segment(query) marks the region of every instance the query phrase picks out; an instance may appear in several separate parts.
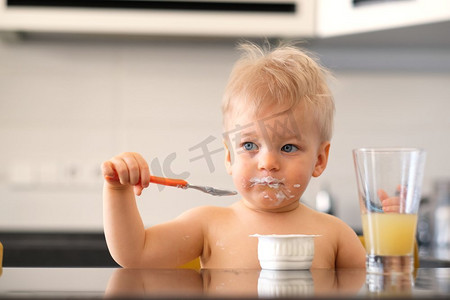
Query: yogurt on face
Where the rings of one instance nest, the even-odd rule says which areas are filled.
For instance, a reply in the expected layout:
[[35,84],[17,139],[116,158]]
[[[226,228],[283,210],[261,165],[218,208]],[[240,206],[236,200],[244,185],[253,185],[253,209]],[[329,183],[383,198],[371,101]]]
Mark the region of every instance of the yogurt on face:
[[284,178],[280,179],[275,178],[271,176],[264,176],[266,177],[257,178],[259,177],[254,177],[249,180],[251,184],[250,187],[252,187],[256,185],[265,185],[271,188],[273,188],[278,189],[280,186],[285,180]]
[[[270,193],[266,190],[264,193],[263,198],[270,200],[273,204],[275,206],[279,205],[286,200],[294,198],[295,196],[290,189],[285,186],[285,178],[280,179],[270,176],[263,177],[254,177],[249,180],[250,184],[250,188],[259,185],[266,186],[274,190],[274,192]],[[299,184],[294,184],[293,187],[298,188],[302,185]],[[244,186],[248,186],[245,184],[244,182]]]

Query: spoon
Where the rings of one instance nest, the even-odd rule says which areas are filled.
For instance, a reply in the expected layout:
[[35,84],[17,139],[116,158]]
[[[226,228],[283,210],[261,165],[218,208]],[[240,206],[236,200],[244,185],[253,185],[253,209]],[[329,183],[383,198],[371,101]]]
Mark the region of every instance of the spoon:
[[236,191],[222,190],[207,186],[202,186],[192,185],[185,181],[186,180],[169,178],[154,176],[150,176],[150,182],[163,185],[176,187],[186,189],[190,188],[194,189],[210,194],[214,196],[227,196],[236,195],[237,193]]

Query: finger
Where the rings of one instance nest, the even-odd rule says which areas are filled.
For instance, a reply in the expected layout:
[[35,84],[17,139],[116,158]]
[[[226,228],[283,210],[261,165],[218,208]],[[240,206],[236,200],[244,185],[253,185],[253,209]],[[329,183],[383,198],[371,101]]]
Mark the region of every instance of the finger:
[[391,198],[384,199],[382,202],[382,208],[384,212],[399,212],[400,210],[400,198],[398,197],[389,197]]
[[104,179],[110,182],[115,182],[119,181],[118,175],[116,173],[111,162],[110,161],[106,161],[102,163],[101,168]]
[[383,201],[385,199],[389,198],[389,196],[383,189],[379,189],[377,193],[380,200]]
[[382,206],[394,206],[392,205],[396,206],[400,205],[400,198],[398,197],[392,197],[382,200]]
[[382,208],[384,212],[400,212],[400,206],[396,205],[391,205],[393,206],[383,206]]
[[123,185],[129,184],[130,180],[129,175],[129,171],[126,163],[121,156],[115,156],[109,161],[111,161],[119,179],[120,183]]
[[133,153],[125,153],[122,157],[128,169],[129,178],[129,182],[131,185],[135,185],[139,183],[140,177],[140,168],[138,163]]
[[134,156],[139,166],[140,170],[140,184],[142,188],[145,188],[149,186],[150,180],[150,170],[148,165],[146,161],[140,154],[136,153],[134,153]]

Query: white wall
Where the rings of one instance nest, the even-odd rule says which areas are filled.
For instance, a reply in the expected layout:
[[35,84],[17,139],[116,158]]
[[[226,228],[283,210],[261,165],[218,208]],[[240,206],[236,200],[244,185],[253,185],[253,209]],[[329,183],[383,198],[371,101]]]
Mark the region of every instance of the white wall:
[[[233,189],[232,183],[223,166],[223,151],[212,154],[213,163],[208,165],[205,159],[193,160],[203,153],[198,149],[191,149],[211,137],[209,149],[213,151],[222,148],[220,104],[222,92],[233,63],[239,55],[234,51],[235,40],[106,39],[44,36],[24,40],[0,40],[0,230],[102,230],[102,184],[99,168],[101,162],[123,151],[139,151],[152,163],[151,169],[157,173],[157,162],[167,162],[171,155],[177,155],[170,167],[162,167],[164,174],[189,172],[188,180],[193,183]],[[337,111],[330,163],[324,175],[311,183],[303,201],[314,206],[314,196],[323,186],[328,186],[336,202],[338,215],[354,227],[359,227],[359,215],[351,149],[362,146],[399,146],[424,147],[428,152],[424,194],[430,193],[434,179],[449,176],[450,163],[448,159],[450,118],[450,72],[380,70],[373,72],[366,70],[344,70],[336,70],[333,85],[336,99]],[[145,223],[149,225],[171,219],[190,207],[201,205],[228,205],[238,198],[216,198],[195,191],[166,188],[160,191],[157,186],[151,186],[138,201]]]

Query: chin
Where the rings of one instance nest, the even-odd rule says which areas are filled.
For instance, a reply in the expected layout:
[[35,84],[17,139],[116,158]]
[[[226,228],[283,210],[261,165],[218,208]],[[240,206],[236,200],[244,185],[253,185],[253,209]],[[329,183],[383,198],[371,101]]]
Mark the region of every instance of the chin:
[[271,211],[275,212],[294,209],[298,206],[299,202],[298,200],[294,200],[288,201],[289,200],[280,201],[276,201],[266,198],[263,197],[252,201],[247,201],[251,206],[252,209],[270,212]]

